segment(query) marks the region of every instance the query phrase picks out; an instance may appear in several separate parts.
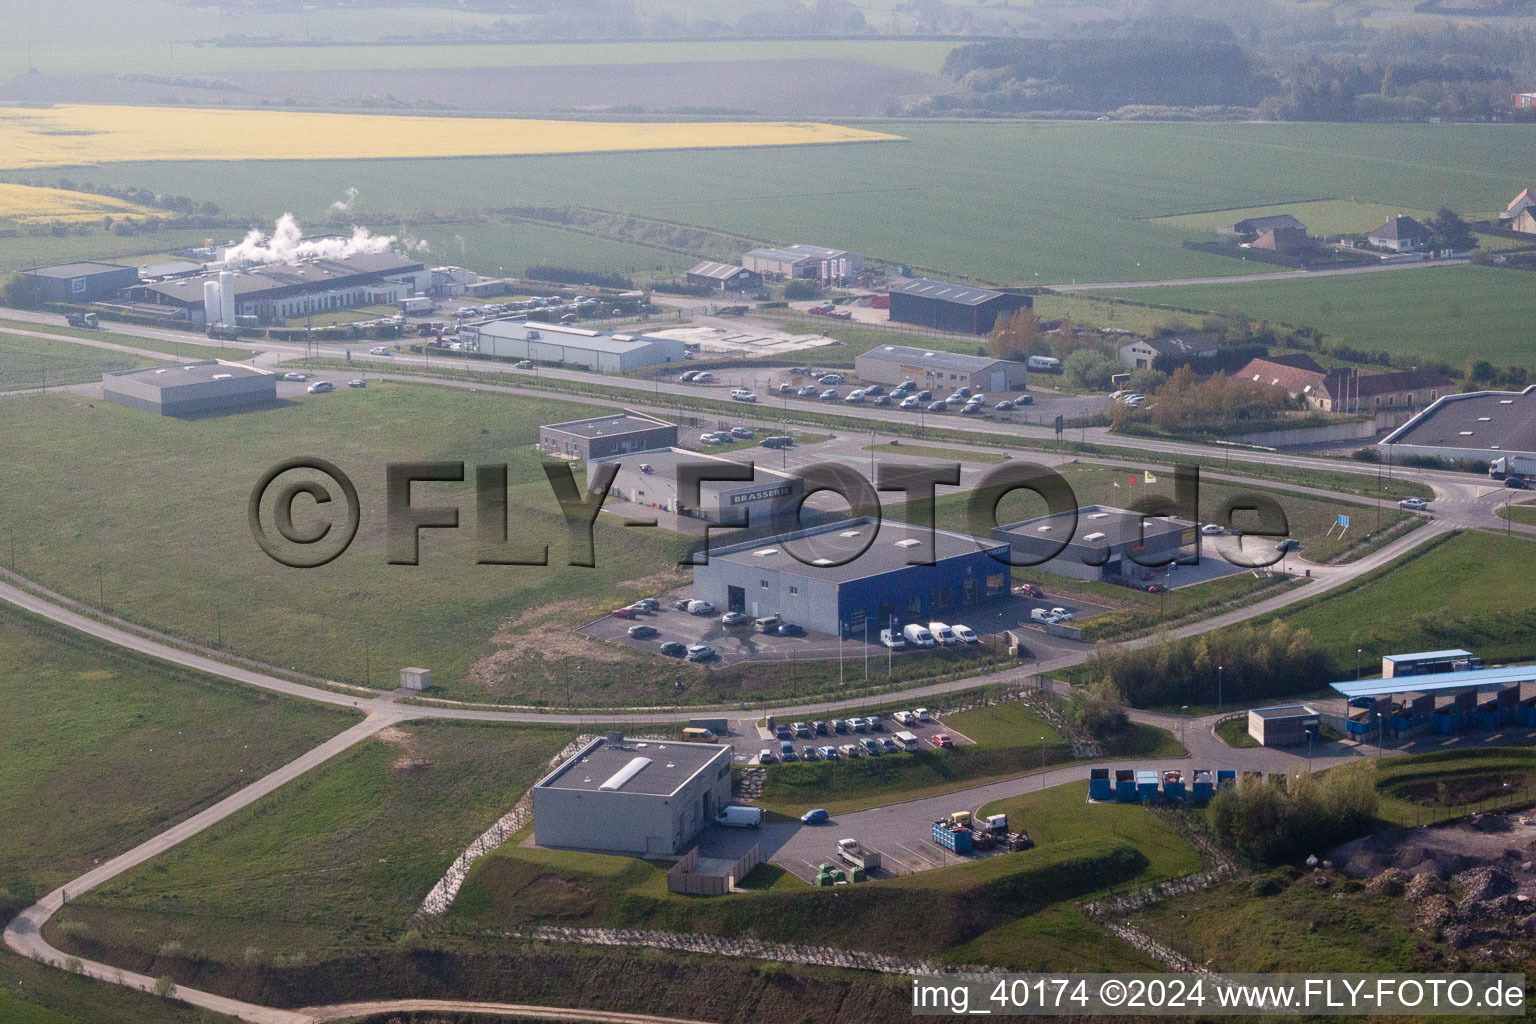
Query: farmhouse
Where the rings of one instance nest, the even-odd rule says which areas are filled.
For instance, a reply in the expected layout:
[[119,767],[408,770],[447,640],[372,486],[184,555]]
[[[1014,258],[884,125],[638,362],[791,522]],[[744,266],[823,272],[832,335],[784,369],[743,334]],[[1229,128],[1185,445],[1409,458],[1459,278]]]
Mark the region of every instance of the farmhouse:
[[1508,229],[1527,234],[1536,234],[1536,211],[1530,207],[1526,207],[1505,224]]
[[984,393],[1023,390],[1027,387],[1027,366],[1022,362],[903,346],[885,345],[870,350],[855,357],[855,370],[863,382],[893,385],[909,379],[915,381],[924,389],[936,391],[967,387]]
[[741,291],[761,287],[763,278],[761,274],[738,265],[711,261],[704,261],[697,264],[686,272],[686,280],[688,284],[708,286],[722,291]]
[[1422,247],[1429,242],[1429,231],[1414,218],[1399,214],[1388,219],[1384,224],[1368,234],[1367,239],[1371,245],[1399,252],[1408,252]]
[[778,615],[805,628],[836,635],[877,637],[879,629],[933,619],[1009,596],[1006,543],[988,543],[946,531],[925,531],[896,522],[863,516],[709,551],[709,564],[695,566],[695,596],[722,608],[757,616]]
[[1033,299],[1027,296],[925,279],[913,279],[891,288],[889,298],[889,317],[891,321],[918,325],[948,332],[980,335],[990,333],[998,316],[1011,314],[1022,308],[1033,306]]
[[766,279],[788,279],[793,278],[819,280],[830,283],[842,283],[861,272],[864,264],[862,255],[848,251],[798,243],[783,247],[754,249],[743,255],[742,266]]
[[1505,221],[1513,220],[1523,212],[1536,205],[1536,191],[1527,186],[1508,205],[1505,210],[1499,215],[1499,219]]
[[1330,372],[1320,386],[1309,393],[1308,400],[1313,407],[1326,412],[1349,413],[1380,411],[1386,409],[1412,409],[1428,405],[1454,390],[1454,382],[1443,374],[1428,370],[1416,370],[1379,373],[1349,369]]
[[623,334],[532,321],[494,320],[486,323],[461,327],[458,336],[483,354],[575,366],[606,373],[616,373],[651,365],[680,362],[686,358],[686,344],[680,340],[642,335]]
[[1107,506],[1095,505],[993,528],[992,539],[1008,544],[1014,565],[1031,565],[1057,574],[1090,581],[1106,581],[1124,578],[1142,568],[1169,564],[1179,557],[1186,531],[1192,531],[1194,524],[1174,517],[1144,517],[1141,513]]
[[731,799],[731,749],[730,745],[627,739],[617,732],[593,740],[533,786],[534,842],[540,846],[584,849],[645,856],[672,856],[683,852]]
[[102,378],[103,396],[107,401],[159,415],[178,416],[197,416],[237,411],[273,404],[276,400],[276,374],[246,364],[219,360],[206,360],[188,364],[151,367],[105,373]]
[[1262,216],[1243,219],[1229,226],[1218,229],[1218,234],[1242,236],[1259,236],[1267,232],[1279,229],[1286,230],[1300,230],[1305,232],[1306,228],[1297,218],[1289,214]]
[[1519,109],[1529,109],[1536,108],[1536,93],[1521,93],[1513,94],[1511,98],[1511,103],[1514,108]]
[[1323,383],[1327,373],[1312,358],[1304,353],[1253,359],[1233,375],[1234,379],[1245,380],[1281,388],[1291,397],[1310,397]]
[[701,480],[697,505],[683,503],[680,492],[678,467],[684,465],[715,465],[728,470],[740,469],[745,463],[715,455],[673,447],[658,447],[592,458],[587,466],[589,488],[595,481],[601,466],[611,463],[619,467],[609,493],[616,499],[724,525],[764,528],[771,526],[775,504],[799,500],[805,488],[802,478],[755,464],[750,480]]
[[1382,440],[1378,445],[1393,452],[1457,459],[1489,460],[1502,457],[1519,456],[1536,459],[1536,384],[1521,391],[1487,391],[1463,394],[1446,394]]
[[254,269],[223,271],[139,284],[126,290],[133,301],[166,309],[174,318],[200,325],[226,318],[206,308],[205,297],[232,292],[234,314],[238,317],[255,317],[265,324],[284,324],[288,319],[368,305],[395,305],[405,298],[429,293],[434,275],[420,261],[393,253],[360,253],[328,259],[308,259],[297,263],[264,265]]
[[134,267],[91,261],[38,267],[22,271],[22,276],[37,284],[45,302],[90,302],[114,296],[123,289],[137,284],[140,278],[139,271]]
[[1119,348],[1120,365],[1140,369],[1174,369],[1195,359],[1217,355],[1218,347],[1214,340],[1204,335],[1190,335],[1138,339]]
[[627,411],[612,415],[541,426],[537,446],[540,452],[575,461],[580,461],[675,445],[678,438],[678,429],[675,424],[639,413]]

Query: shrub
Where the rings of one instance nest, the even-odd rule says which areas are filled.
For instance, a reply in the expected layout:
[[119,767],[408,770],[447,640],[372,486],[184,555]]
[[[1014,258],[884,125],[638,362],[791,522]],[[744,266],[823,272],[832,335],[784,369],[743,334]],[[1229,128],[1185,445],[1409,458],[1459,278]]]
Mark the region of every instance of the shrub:
[[817,298],[822,294],[819,286],[813,282],[798,279],[787,282],[784,288],[784,296],[786,300],[807,300]]
[[1222,788],[1211,801],[1207,820],[1216,836],[1234,849],[1265,865],[1295,864],[1314,852],[1319,854],[1368,830],[1375,816],[1377,796],[1369,778],[1364,773],[1337,769],[1325,773],[1300,775],[1283,787],[1274,781],[1262,782],[1246,777],[1236,786]]

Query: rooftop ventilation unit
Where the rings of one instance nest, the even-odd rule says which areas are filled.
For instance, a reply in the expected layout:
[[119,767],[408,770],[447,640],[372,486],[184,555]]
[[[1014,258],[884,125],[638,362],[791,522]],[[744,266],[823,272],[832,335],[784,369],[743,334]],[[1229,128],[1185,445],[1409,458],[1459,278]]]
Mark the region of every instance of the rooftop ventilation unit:
[[1106,534],[1102,532],[1094,532],[1083,537],[1083,542],[1095,542],[1104,541],[1106,538]]
[[753,552],[754,557],[767,557],[778,554],[780,550],[773,548],[764,548]]
[[824,567],[831,566],[834,564],[833,560],[826,558],[818,558],[813,561],[812,564],[819,567]]
[[895,546],[904,548],[908,548],[920,545],[922,541],[912,538],[908,538],[895,542]]
[[605,791],[618,791],[626,784],[652,763],[651,759],[644,757],[635,757],[623,768],[618,771],[600,785],[599,789]]

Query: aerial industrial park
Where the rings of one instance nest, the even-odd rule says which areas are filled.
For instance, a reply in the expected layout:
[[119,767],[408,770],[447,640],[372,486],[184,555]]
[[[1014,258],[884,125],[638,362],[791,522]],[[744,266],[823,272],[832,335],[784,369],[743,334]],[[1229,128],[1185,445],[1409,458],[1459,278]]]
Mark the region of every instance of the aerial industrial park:
[[[1310,999],[1311,986],[1364,978],[1469,986],[1478,1016],[1524,1013],[1536,923],[1536,382],[1526,273],[1536,270],[1536,169],[1530,164],[1536,36],[1510,4],[1257,4],[1240,11],[1170,0],[1097,4],[671,4],[306,5],[133,0],[57,14],[0,10],[0,373],[0,832],[0,1020],[35,1024],[601,1021],[610,1024],[798,1024],[1018,1012],[1037,979],[1095,986],[1066,1015],[1213,1019],[1229,1004],[1114,1004],[1115,984],[1161,992],[1294,984],[1292,1017],[1334,1020],[1366,1009]],[[1399,999],[1372,1010],[1414,1020],[1452,1011]]]

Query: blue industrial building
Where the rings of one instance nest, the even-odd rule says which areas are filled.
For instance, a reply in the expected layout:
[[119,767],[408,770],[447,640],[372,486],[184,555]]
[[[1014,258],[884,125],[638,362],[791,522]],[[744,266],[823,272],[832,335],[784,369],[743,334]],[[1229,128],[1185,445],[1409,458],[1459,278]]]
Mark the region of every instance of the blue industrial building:
[[775,615],[809,630],[852,637],[877,637],[879,629],[936,619],[964,620],[963,610],[1010,595],[1007,544],[865,518],[844,520],[709,551],[708,564],[694,567],[694,596],[720,608],[759,617]]
[[[1345,697],[1351,710],[1345,726],[1350,735],[1364,737],[1383,734],[1388,728],[1396,734],[1427,725],[1436,733],[1451,734],[1470,728],[1489,729],[1522,721],[1521,687],[1523,683],[1536,682],[1536,665],[1521,665],[1496,668],[1466,669],[1380,679],[1334,682],[1331,687]],[[1410,694],[1416,695],[1406,703],[1392,699]],[[1489,692],[1493,696],[1479,703],[1479,692]],[[1450,703],[1436,706],[1439,697],[1451,697]],[[1467,652],[1430,652],[1434,654],[1463,655]],[[1536,706],[1528,714],[1536,725]]]

